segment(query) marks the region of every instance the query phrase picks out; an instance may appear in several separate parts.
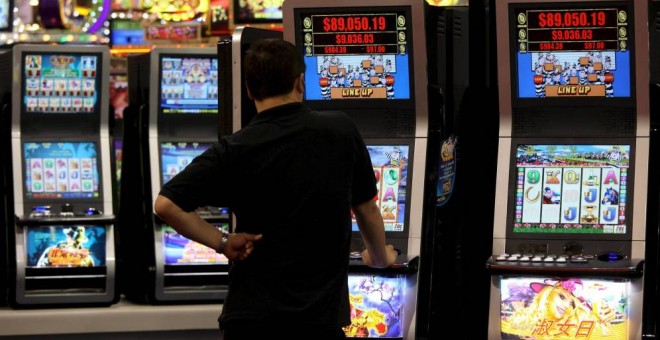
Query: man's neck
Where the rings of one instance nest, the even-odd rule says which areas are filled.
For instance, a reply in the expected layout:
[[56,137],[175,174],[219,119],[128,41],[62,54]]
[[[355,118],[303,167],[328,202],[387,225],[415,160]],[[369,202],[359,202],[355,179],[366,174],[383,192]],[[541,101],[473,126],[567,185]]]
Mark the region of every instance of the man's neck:
[[266,98],[259,101],[255,100],[255,105],[258,113],[269,109],[274,107],[292,103],[301,102],[301,101],[291,94],[285,95]]

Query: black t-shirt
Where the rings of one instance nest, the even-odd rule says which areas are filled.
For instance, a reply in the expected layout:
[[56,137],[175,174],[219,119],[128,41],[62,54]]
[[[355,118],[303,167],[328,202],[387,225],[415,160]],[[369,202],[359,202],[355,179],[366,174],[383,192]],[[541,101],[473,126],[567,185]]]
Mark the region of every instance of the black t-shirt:
[[373,199],[377,192],[375,176],[367,149],[356,127],[347,115],[340,112],[315,112],[299,102],[276,107],[257,114],[248,126],[217,143],[190,163],[186,168],[163,186],[160,193],[188,212],[202,206],[227,206],[236,216],[236,232],[263,234],[263,239],[256,244],[253,252],[246,260],[233,263],[229,273],[229,289],[220,318],[221,324],[246,320],[281,320],[285,323],[335,327],[350,324],[347,279],[351,230],[350,207]]

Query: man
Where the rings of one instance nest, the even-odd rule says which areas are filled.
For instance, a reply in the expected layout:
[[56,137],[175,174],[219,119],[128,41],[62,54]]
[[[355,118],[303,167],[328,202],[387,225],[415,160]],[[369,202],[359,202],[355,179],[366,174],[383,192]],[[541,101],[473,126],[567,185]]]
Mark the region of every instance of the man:
[[[248,126],[214,145],[163,186],[155,204],[155,213],[184,236],[217,250],[233,261],[229,274],[229,290],[218,322],[226,340],[267,338],[279,333],[286,338],[330,339],[345,338],[341,327],[350,324],[347,278],[351,232],[351,208],[355,215],[366,247],[361,256],[367,266],[385,268],[394,263],[397,254],[391,245],[385,245],[383,220],[373,199],[377,193],[375,177],[367,149],[355,125],[345,114],[338,112],[315,112],[302,104],[305,66],[301,53],[294,45],[282,40],[270,39],[254,43],[245,56],[244,73],[249,97],[254,100],[258,113]],[[193,210],[206,205],[229,207],[236,217],[236,234],[224,234],[197,216]]]

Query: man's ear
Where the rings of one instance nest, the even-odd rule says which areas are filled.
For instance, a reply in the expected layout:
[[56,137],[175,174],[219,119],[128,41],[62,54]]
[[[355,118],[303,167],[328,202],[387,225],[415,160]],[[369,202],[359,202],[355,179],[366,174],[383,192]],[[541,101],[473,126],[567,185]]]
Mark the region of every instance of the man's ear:
[[297,92],[303,93],[305,88],[305,80],[304,73],[301,73],[297,79],[296,80],[296,84],[295,84]]
[[248,86],[247,85],[247,81],[246,83],[246,92],[247,96],[250,100],[254,100],[254,99],[250,91]]

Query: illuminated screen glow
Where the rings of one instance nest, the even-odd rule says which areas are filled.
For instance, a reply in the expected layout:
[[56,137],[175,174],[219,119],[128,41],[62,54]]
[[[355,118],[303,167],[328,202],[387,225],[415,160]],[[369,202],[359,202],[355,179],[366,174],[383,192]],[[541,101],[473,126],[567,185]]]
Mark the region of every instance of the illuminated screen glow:
[[160,104],[161,112],[165,114],[218,114],[218,58],[163,56],[160,61]]
[[631,145],[536,145],[522,144],[517,146],[515,158],[515,177],[512,188],[515,192],[512,233],[565,234],[626,234],[628,228],[627,217],[628,182]]
[[24,55],[22,68],[24,77],[23,104],[25,112],[50,113],[64,113],[95,112],[98,108],[98,104],[100,88],[100,55],[85,55],[60,53],[56,54],[34,53],[30,52]]
[[177,174],[183,170],[187,165],[191,163],[193,159],[201,154],[209,148],[213,144],[209,143],[189,142],[167,142],[165,143],[161,143],[161,166],[162,184],[166,183]]
[[351,325],[342,328],[348,338],[403,338],[405,303],[406,280],[405,276],[388,277],[384,276],[349,274],[348,278],[351,318]]
[[621,280],[601,279],[526,277],[507,277],[500,280],[501,304],[501,331],[503,339],[528,339],[532,338],[573,339],[629,339],[627,329],[631,327],[629,303],[630,293],[630,281]]
[[[215,250],[188,239],[178,233],[171,226],[163,225],[163,247],[164,261],[165,265],[187,265],[210,264],[228,264],[228,260],[223,254],[218,254]],[[215,224],[216,227],[225,233],[229,232],[229,224]]]
[[517,89],[513,89],[519,98],[580,98],[591,97],[614,98],[630,98],[632,94],[632,85],[631,72],[633,41],[632,11],[625,5],[613,5],[607,4],[597,8],[577,8],[568,6],[547,8],[540,5],[533,5],[514,8],[511,25],[514,34],[512,44],[514,54],[513,58],[517,74]]
[[99,173],[98,155],[95,143],[89,142],[24,142],[25,190],[25,198],[42,199],[65,199],[96,198],[100,196],[99,182],[100,184]]
[[[409,145],[367,145],[375,175],[377,180],[378,193],[375,199],[378,206],[381,212],[385,226],[385,230],[389,232],[404,232],[406,217],[406,198],[408,169],[409,149]],[[353,215],[353,231],[358,231],[358,225]]]
[[368,13],[300,13],[301,28],[299,34],[302,51],[307,68],[305,74],[305,99],[310,101],[327,100],[355,99],[359,100],[368,99],[406,100],[411,99],[411,61],[410,18],[405,10],[394,10],[390,11],[372,11]]
[[13,8],[12,3],[8,0],[0,0],[0,30],[6,30],[11,27],[10,22],[12,17],[11,12],[12,14]]
[[234,0],[233,3],[234,23],[244,23],[277,22],[282,22],[282,7],[284,0],[272,0],[268,1],[252,0]]
[[92,225],[78,225],[64,226],[51,225],[47,226],[27,226],[26,243],[27,267],[96,267],[105,265],[106,255],[106,232],[104,227]]

